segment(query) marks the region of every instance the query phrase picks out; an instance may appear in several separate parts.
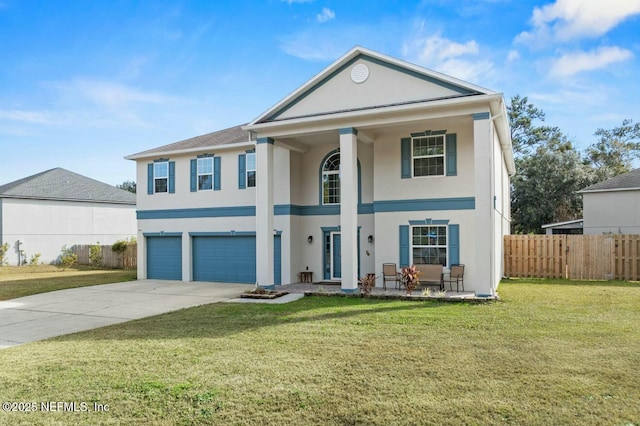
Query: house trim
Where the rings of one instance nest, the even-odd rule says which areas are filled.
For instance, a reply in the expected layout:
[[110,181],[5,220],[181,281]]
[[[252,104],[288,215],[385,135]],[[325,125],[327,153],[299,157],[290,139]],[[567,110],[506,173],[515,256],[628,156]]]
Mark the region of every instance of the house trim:
[[[475,210],[475,197],[461,197],[459,198],[423,199],[407,200],[394,200],[376,201],[372,204],[358,204],[358,214],[368,214],[394,212],[458,210]],[[255,216],[256,206],[237,206],[235,207],[222,207],[154,210],[137,210],[137,218],[141,220],[158,219],[203,218],[210,217],[232,217]],[[322,206],[318,205],[304,206],[289,204],[274,205],[274,215],[312,216],[340,215],[340,205],[332,205]]]

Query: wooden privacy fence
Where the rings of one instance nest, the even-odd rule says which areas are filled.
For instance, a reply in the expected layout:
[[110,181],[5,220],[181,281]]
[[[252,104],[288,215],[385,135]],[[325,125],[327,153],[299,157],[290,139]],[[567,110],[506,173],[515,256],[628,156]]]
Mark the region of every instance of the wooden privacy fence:
[[640,235],[610,234],[612,235],[507,235],[504,239],[504,260],[505,276],[512,277],[560,278],[591,280],[609,280],[614,279],[631,281],[640,279]]
[[[133,243],[127,245],[125,253],[117,253],[112,250],[110,245],[100,245],[102,258],[102,265],[109,268],[135,269],[137,266],[137,244]],[[78,256],[78,264],[88,265],[92,264],[89,257],[91,245],[73,245],[70,250]]]

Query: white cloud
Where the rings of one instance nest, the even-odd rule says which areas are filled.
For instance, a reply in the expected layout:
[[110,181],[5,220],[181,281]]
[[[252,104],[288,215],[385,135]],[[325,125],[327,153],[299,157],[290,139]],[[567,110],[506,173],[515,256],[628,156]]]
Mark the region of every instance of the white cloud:
[[611,64],[624,61],[633,57],[633,52],[614,46],[612,47],[603,47],[587,52],[576,52],[568,53],[555,60],[550,69],[549,74],[556,77],[568,77],[584,71],[590,71],[606,67]]
[[321,13],[316,15],[316,18],[319,23],[324,23],[329,21],[335,18],[335,13],[334,11],[330,9],[325,7],[326,8],[323,8]]
[[476,81],[481,77],[493,71],[493,64],[490,60],[478,58],[480,51],[478,43],[474,40],[460,43],[447,39],[437,33],[425,38],[419,37],[404,43],[402,50],[403,56],[408,60],[458,78],[470,81]]
[[567,41],[586,37],[590,38],[602,36],[626,19],[640,14],[640,0],[558,0],[554,3],[534,8],[531,20],[533,30],[520,33],[516,38],[516,42],[532,43],[530,42],[544,43],[550,40]]
[[96,80],[77,79],[69,82],[59,83],[53,83],[52,86],[60,90],[64,96],[71,97],[78,97],[90,100],[97,105],[110,108],[119,108],[134,103],[161,103],[169,100],[169,97],[156,93],[144,91],[113,82]]
[[512,62],[520,58],[520,54],[517,50],[513,49],[509,51],[506,60],[506,62]]

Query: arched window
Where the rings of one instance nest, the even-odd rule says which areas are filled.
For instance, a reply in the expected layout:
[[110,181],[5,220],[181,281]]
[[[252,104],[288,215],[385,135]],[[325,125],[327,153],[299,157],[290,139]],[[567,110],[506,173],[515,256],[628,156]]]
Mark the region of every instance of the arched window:
[[336,204],[340,204],[340,153],[337,151],[327,157],[322,167],[322,203],[325,205]]

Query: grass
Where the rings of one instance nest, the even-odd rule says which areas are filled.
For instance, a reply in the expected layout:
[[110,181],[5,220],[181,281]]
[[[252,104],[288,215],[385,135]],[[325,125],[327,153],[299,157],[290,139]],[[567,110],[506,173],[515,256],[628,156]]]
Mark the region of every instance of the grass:
[[0,351],[0,399],[12,401],[76,401],[109,405],[108,413],[0,413],[0,424],[263,424],[396,425],[401,424],[640,425],[640,326],[640,286],[636,284],[579,283],[518,280],[503,283],[500,288],[501,302],[477,305],[430,302],[385,301],[353,298],[308,297],[286,305],[242,304],[212,304]]
[[52,265],[40,265],[36,266],[8,267],[0,267],[0,300],[6,300],[41,293],[58,290],[101,284],[136,280],[136,270],[98,269],[86,266],[77,266],[64,271]]

